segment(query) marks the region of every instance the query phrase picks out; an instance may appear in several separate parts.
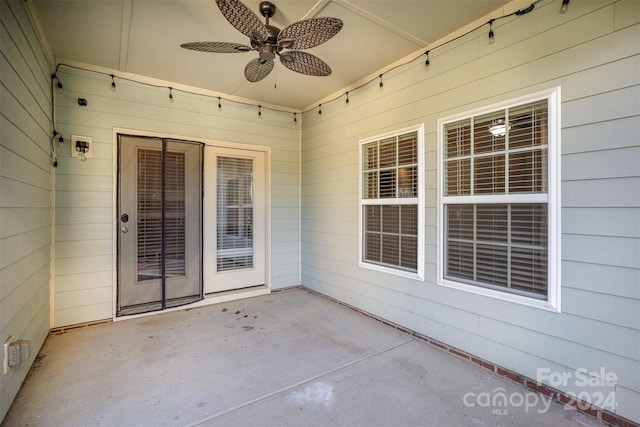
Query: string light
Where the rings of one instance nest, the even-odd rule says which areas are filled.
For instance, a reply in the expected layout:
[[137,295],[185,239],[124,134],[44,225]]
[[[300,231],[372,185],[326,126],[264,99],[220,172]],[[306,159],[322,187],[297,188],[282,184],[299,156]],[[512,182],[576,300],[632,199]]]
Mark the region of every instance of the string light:
[[560,14],[563,14],[567,12],[570,0],[562,0],[562,6],[561,4]]
[[262,115],[261,108],[262,108],[261,105],[258,105],[258,116],[261,116]]
[[[431,48],[418,56],[403,63],[398,64],[378,75],[380,89],[384,88],[383,77],[384,75],[396,69],[410,64],[425,55],[424,64],[426,68],[430,68],[430,54],[431,50],[438,49],[454,42],[480,29],[485,25],[489,24],[489,44],[495,43],[495,34],[493,30],[493,23],[497,20],[510,17],[515,15],[520,16],[528,13],[532,11],[537,3],[543,0],[536,0],[526,8],[491,19],[487,22],[479,25],[473,28],[468,31]],[[112,89],[115,89],[115,75],[66,64],[56,64],[56,73],[60,66],[111,76],[112,80]],[[360,89],[372,82],[377,77],[375,77],[351,89],[351,91]],[[565,13],[571,0],[562,0],[562,5],[560,13]],[[60,92],[63,88],[62,84],[55,73],[50,77],[57,80],[56,86]],[[234,100],[227,100],[234,103],[250,106],[256,104],[252,103]],[[173,103],[173,88],[169,86],[169,99]],[[218,109],[222,111],[221,97],[218,95]],[[343,95],[339,95],[325,102],[334,102]],[[318,114],[322,115],[322,104],[318,104]],[[137,83],[142,83],[134,79],[129,79],[125,77],[118,77]],[[272,110],[280,112],[287,112],[276,108],[266,107]],[[160,88],[164,86],[144,83],[149,86]],[[201,93],[182,90],[182,92],[202,95]],[[349,93],[345,92],[346,98],[345,102],[349,104]],[[300,114],[304,114],[310,112],[313,108],[305,111],[301,111]],[[297,123],[297,113],[293,113],[295,122]],[[259,115],[261,115],[261,106],[259,106]],[[273,88],[277,88],[276,83]]]
[[59,144],[60,143],[63,143],[64,141],[63,135],[58,132],[58,131],[54,129],[53,132],[53,139],[55,139],[57,135],[58,139]]
[[61,91],[63,90],[63,86],[59,78],[56,73],[52,74],[51,77],[52,81],[53,79],[57,80],[57,82],[56,86],[59,91]]
[[54,168],[58,166],[57,155],[54,141],[56,137],[58,134],[56,130],[54,128],[53,133],[53,135],[50,141],[50,158],[52,159],[53,165]]
[[493,44],[495,41],[495,36],[492,27],[494,20],[495,19],[491,19],[489,22],[490,30],[488,35],[489,39],[489,44]]
[[297,113],[294,112],[293,115],[293,119],[294,123],[297,122]]
[[532,11],[535,7],[535,3],[531,3],[527,8],[520,9],[515,12],[515,15],[519,16],[524,15]]

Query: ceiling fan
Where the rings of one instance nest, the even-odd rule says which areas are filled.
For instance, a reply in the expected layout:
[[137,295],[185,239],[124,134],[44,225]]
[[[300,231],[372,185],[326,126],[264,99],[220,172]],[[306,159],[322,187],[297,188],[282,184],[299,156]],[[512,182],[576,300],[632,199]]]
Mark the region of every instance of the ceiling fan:
[[284,66],[293,71],[312,76],[327,76],[331,74],[331,68],[321,59],[311,54],[300,51],[320,45],[330,39],[341,30],[343,23],[340,19],[329,17],[313,18],[296,22],[282,29],[269,25],[269,18],[275,14],[276,7],[273,3],[266,1],[260,2],[260,12],[265,18],[265,25],[261,22],[260,18],[239,0],[216,0],[217,5],[224,16],[235,28],[250,39],[250,46],[231,42],[193,42],[181,44],[182,48],[199,51],[218,53],[239,53],[253,51],[257,51],[259,55],[247,64],[244,71],[246,79],[251,82],[258,82],[267,76],[274,67],[274,60],[277,55]]

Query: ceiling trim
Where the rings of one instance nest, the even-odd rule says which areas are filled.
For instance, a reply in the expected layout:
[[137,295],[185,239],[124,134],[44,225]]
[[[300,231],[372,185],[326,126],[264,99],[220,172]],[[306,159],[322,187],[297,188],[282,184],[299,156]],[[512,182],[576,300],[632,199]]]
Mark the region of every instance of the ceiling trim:
[[331,0],[318,0],[316,3],[301,19],[302,20],[310,19],[316,17],[316,16],[326,5],[330,3]]
[[131,29],[133,6],[133,0],[122,0],[121,30],[120,41],[120,51],[118,67],[119,71],[125,71],[127,68],[127,64],[129,49],[130,33]]
[[[391,70],[404,65],[407,65],[416,60],[428,50],[444,48],[456,48],[446,46],[451,43],[457,41],[461,43],[465,41],[459,38],[466,36],[476,38],[481,36],[472,33],[487,24],[490,19],[498,19],[508,14],[506,11],[511,9],[518,10],[518,5],[527,0],[514,0],[509,3],[492,11],[456,30],[430,43],[425,44],[423,48],[420,48],[400,59],[376,71],[371,73],[347,86],[328,95],[302,109],[303,114],[309,112],[320,105],[325,103],[329,103],[338,99],[347,92],[358,89],[372,82],[380,76],[385,74]],[[346,0],[332,0],[340,4],[349,2]],[[434,58],[433,51],[430,58]],[[510,19],[515,19],[515,16]]]
[[334,0],[335,3],[368,20],[388,30],[402,38],[419,46],[425,46],[429,43],[404,30],[395,26],[390,23],[351,3],[347,0]]

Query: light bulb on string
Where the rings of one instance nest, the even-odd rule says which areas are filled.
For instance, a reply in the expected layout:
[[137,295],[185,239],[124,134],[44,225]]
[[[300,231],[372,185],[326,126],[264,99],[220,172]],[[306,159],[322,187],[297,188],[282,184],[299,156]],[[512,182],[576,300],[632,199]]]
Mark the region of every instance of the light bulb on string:
[[492,28],[492,25],[494,21],[494,19],[491,19],[489,22],[490,28],[489,35],[488,33],[489,40],[489,44],[494,44],[495,40],[495,36],[494,32]]
[[115,91],[116,89],[115,77],[112,73],[111,76],[111,80],[112,78],[111,87],[112,91]]
[[169,87],[169,99],[172,104],[173,102],[173,100],[172,87]]
[[55,73],[51,75],[52,81],[54,78],[57,82],[56,83],[56,87],[59,92],[62,92],[63,88],[63,86],[58,76]]
[[319,104],[318,109],[318,114],[321,115],[322,113],[322,104]]
[[261,105],[259,105],[258,108],[258,116],[261,116],[262,114],[261,109]]
[[346,104],[349,104],[349,93],[347,90],[346,95]]
[[425,66],[428,70],[430,66],[430,60],[429,55],[430,51],[428,49],[425,53],[426,55]]
[[383,79],[382,81],[383,74],[380,74],[379,77],[380,82],[379,83],[379,87],[382,88],[383,88],[384,84],[383,83]]
[[297,123],[297,115],[294,111],[293,115],[293,119],[294,123]]
[[221,110],[222,110],[221,97],[218,97],[218,109]]

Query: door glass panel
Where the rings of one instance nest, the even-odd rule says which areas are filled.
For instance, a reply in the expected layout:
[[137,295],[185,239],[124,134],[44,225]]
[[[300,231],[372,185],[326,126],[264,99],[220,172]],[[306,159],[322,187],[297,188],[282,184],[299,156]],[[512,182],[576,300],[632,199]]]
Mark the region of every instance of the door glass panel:
[[219,156],[217,162],[217,271],[223,271],[252,268],[254,255],[253,226],[253,159],[225,157]]
[[[137,187],[138,193],[137,201],[138,219],[138,281],[150,280],[160,278],[162,274],[162,155],[161,150],[138,149]],[[165,277],[185,276],[185,270],[185,157],[184,153],[165,152],[165,211],[164,215],[165,227]]]
[[185,154],[181,152],[174,152],[166,151],[165,158],[165,277],[181,277],[186,275],[185,249],[185,237],[186,233],[185,226],[186,221],[185,198]]
[[138,149],[137,154],[138,159],[137,170],[137,192],[138,234],[137,238],[138,250],[138,281],[157,279],[161,277],[162,231],[161,217],[162,195],[162,150]]

